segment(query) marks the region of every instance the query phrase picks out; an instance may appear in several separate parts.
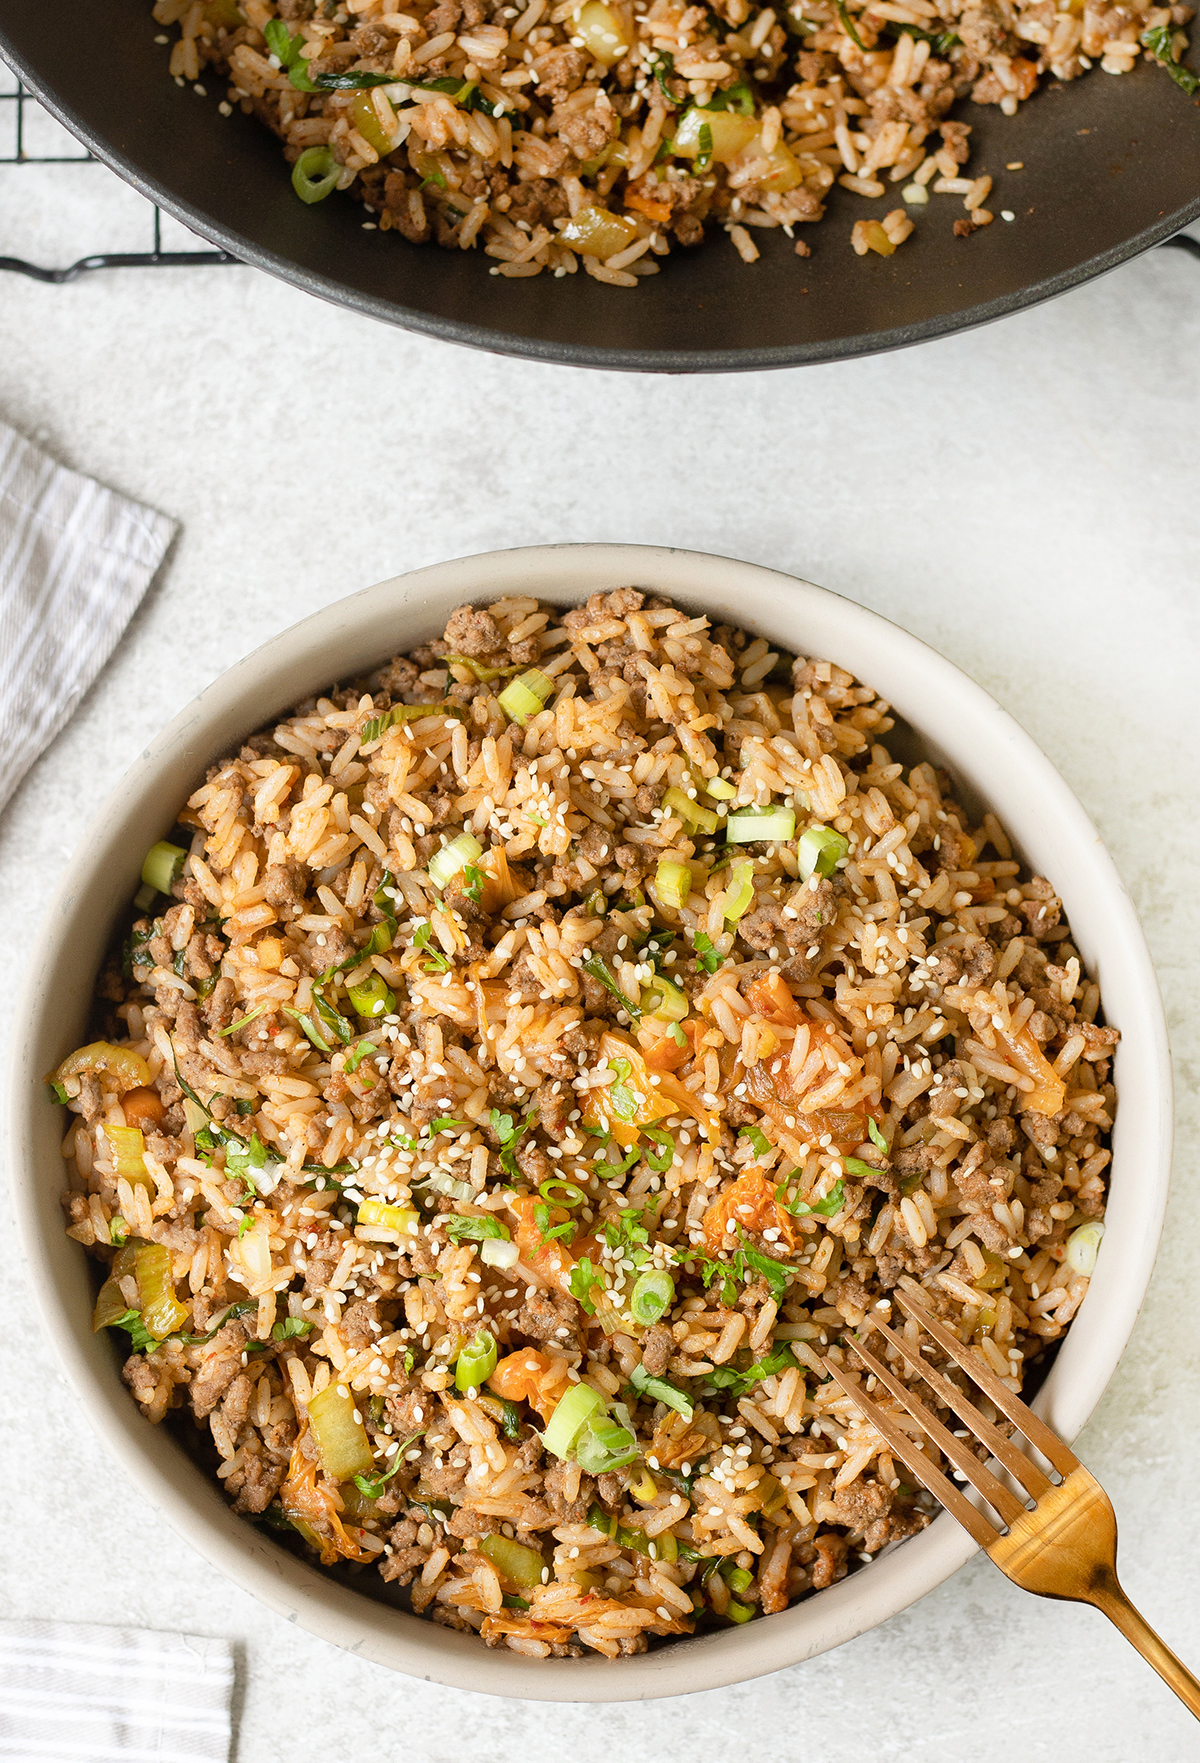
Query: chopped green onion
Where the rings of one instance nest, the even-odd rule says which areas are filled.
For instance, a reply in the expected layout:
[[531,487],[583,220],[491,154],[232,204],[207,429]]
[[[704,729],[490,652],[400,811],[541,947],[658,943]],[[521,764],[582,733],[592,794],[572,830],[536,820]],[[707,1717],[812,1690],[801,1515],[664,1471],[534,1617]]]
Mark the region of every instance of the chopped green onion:
[[682,910],[687,904],[692,889],[692,874],[689,864],[663,859],[658,864],[655,877],[655,886],[664,905],[673,910]]
[[136,910],[143,912],[147,911],[153,904],[157,896],[158,890],[150,884],[143,883],[133,897],[133,905]]
[[1163,25],[1145,31],[1140,38],[1141,44],[1152,53],[1156,61],[1165,68],[1178,86],[1189,96],[1195,95],[1200,88],[1200,77],[1178,63],[1175,51],[1175,31],[1171,26]]
[[752,862],[740,862],[732,865],[726,890],[723,911],[727,923],[733,924],[738,923],[754,902],[754,868]]
[[129,1227],[125,1219],[118,1214],[111,1218],[109,1226],[110,1240],[115,1247],[123,1247],[128,1240]]
[[705,780],[703,787],[706,793],[717,800],[731,800],[736,794],[736,789],[729,781],[719,776]]
[[635,1282],[630,1297],[630,1313],[636,1322],[647,1327],[655,1325],[671,1307],[675,1298],[675,1287],[673,1277],[664,1270],[654,1269],[642,1273]]
[[664,793],[663,805],[674,816],[686,824],[711,834],[716,832],[719,822],[719,815],[715,812],[705,809],[678,787],[673,786]]
[[230,1035],[253,1021],[273,1007],[274,1001],[270,1000],[255,1008],[246,1015],[217,1032],[217,1037],[222,1038]]
[[324,200],[336,187],[343,169],[328,146],[315,146],[304,149],[292,168],[292,182],[294,191],[305,204],[312,205]]
[[188,854],[184,849],[164,841],[160,841],[151,847],[143,862],[141,873],[142,882],[160,893],[169,895],[173,884],[181,871]]
[[773,1148],[772,1143],[756,1125],[750,1125],[740,1128],[738,1137],[746,1137],[751,1144],[757,1157],[766,1156]]
[[1065,1255],[1070,1266],[1076,1273],[1090,1277],[1095,1269],[1100,1243],[1105,1231],[1105,1224],[1097,1219],[1085,1223],[1072,1232],[1067,1241]]
[[465,1240],[483,1242],[487,1240],[507,1240],[511,1237],[507,1227],[492,1215],[466,1217],[461,1215],[453,1215],[444,1221],[447,1235],[457,1244]]
[[753,1583],[754,1577],[753,1573],[746,1569],[738,1567],[728,1558],[722,1562],[719,1572],[732,1591],[739,1594],[747,1591]]
[[459,653],[448,653],[443,658],[448,665],[461,666],[470,671],[479,682],[489,682],[497,678],[507,677],[517,671],[517,666],[492,667],[472,657]]
[[445,888],[452,878],[470,865],[475,864],[484,851],[481,843],[472,834],[464,832],[442,847],[429,861],[427,871],[430,880],[439,891]]
[[776,842],[788,842],[795,834],[795,810],[787,806],[769,806],[765,808],[743,809],[729,815],[726,826],[726,837],[729,844],[765,841]]
[[866,47],[851,20],[844,0],[836,0],[836,8],[839,19],[847,34],[860,50],[865,50]]
[[490,1239],[482,1242],[480,1250],[480,1259],[485,1265],[503,1270],[512,1267],[520,1257],[517,1245],[510,1241]]
[[67,1105],[70,1099],[64,1086],[56,1081],[50,1079],[48,1086],[52,1099],[61,1105]]
[[808,880],[814,872],[824,877],[832,876],[839,861],[847,855],[849,848],[849,841],[844,835],[823,825],[815,825],[808,828],[799,840],[798,849],[799,872],[802,880]]
[[482,1387],[495,1369],[498,1359],[497,1342],[489,1330],[481,1329],[461,1351],[456,1362],[455,1375],[455,1386],[461,1392]]
[[572,1386],[558,1402],[545,1429],[543,1440],[546,1449],[562,1460],[566,1461],[577,1436],[591,1416],[604,1406],[601,1397],[590,1385],[580,1383]]
[[355,1012],[360,1016],[369,1018],[383,1016],[394,1011],[396,1007],[396,998],[380,974],[374,973],[364,983],[348,986],[347,992]]
[[587,1197],[583,1190],[576,1184],[559,1177],[550,1177],[541,1182],[538,1189],[540,1196],[552,1204],[563,1206],[569,1209],[584,1205]]
[[749,1622],[755,1614],[754,1608],[742,1604],[736,1600],[730,1599],[725,1613],[731,1621],[738,1624]]
[[530,718],[542,711],[554,689],[553,682],[544,674],[534,668],[511,682],[498,697],[500,707],[509,720],[524,727]]
[[681,1021],[689,1014],[690,1004],[685,992],[661,975],[656,974],[642,992],[641,1012],[674,1021]]
[[574,1446],[575,1460],[587,1474],[601,1475],[626,1466],[634,1460],[638,1453],[638,1442],[632,1431],[605,1416],[592,1415],[587,1419],[577,1435]]
[[379,739],[387,730],[399,724],[423,720],[429,717],[440,716],[462,720],[462,707],[447,701],[439,701],[429,704],[416,705],[398,704],[365,723],[360,733],[360,747],[364,747]]
[[677,1147],[673,1136],[665,1127],[645,1126],[640,1129],[643,1136],[658,1148],[645,1153],[645,1161],[653,1172],[662,1174],[671,1168],[675,1160]]
[[690,1421],[694,1413],[694,1404],[688,1395],[664,1379],[652,1375],[639,1363],[633,1369],[630,1375],[630,1383],[638,1393],[652,1400],[661,1402],[680,1413],[686,1421]]

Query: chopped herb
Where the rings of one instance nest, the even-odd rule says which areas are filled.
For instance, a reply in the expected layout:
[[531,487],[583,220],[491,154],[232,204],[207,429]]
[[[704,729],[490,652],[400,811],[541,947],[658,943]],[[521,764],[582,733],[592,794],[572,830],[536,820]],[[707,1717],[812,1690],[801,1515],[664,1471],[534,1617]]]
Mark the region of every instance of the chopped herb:
[[423,1428],[411,1435],[399,1445],[394,1454],[391,1468],[382,1474],[371,1476],[357,1473],[353,1478],[354,1484],[365,1497],[371,1500],[377,1500],[387,1484],[405,1464],[405,1455],[410,1446],[419,1438],[425,1435]]
[[129,1309],[103,1326],[121,1328],[129,1334],[133,1351],[145,1353],[155,1351],[162,1343],[149,1333],[142,1322],[141,1313],[135,1309]]
[[624,1060],[617,1060],[611,1065],[616,1075],[616,1080],[609,1088],[608,1093],[610,1102],[619,1119],[632,1124],[636,1119],[641,1106],[641,1099],[629,1085],[628,1081],[632,1074],[632,1068],[629,1062]]
[[867,1122],[868,1134],[875,1146],[886,1155],[888,1151],[888,1143],[876,1121],[869,1117]]
[[721,965],[724,958],[715,948],[711,940],[705,932],[697,931],[693,939],[693,948],[696,955],[697,965],[711,975]]
[[293,1338],[303,1338],[312,1332],[315,1325],[311,1320],[297,1317],[288,1317],[284,1321],[276,1323],[272,1329],[272,1340],[279,1342]]
[[240,1242],[253,1226],[255,1221],[252,1215],[248,1213],[241,1220],[238,1228],[237,1237]]
[[48,1080],[48,1087],[53,1100],[62,1105],[67,1105],[70,1099],[64,1085],[54,1080]]
[[744,1232],[738,1231],[743,1245],[736,1253],[733,1262],[735,1270],[742,1279],[749,1282],[754,1274],[766,1279],[774,1295],[778,1298],[790,1285],[790,1271],[786,1265],[755,1248],[746,1237]]
[[737,1288],[732,1270],[727,1263],[709,1257],[697,1249],[689,1249],[685,1258],[688,1263],[696,1263],[706,1289],[720,1282],[722,1303],[728,1308],[736,1302]]
[[320,1051],[328,1053],[332,1051],[332,1047],[309,1016],[295,1008],[288,1006],[282,1006],[283,1012],[295,1020],[309,1041]]
[[679,1022],[673,1021],[667,1025],[667,1034],[679,1047],[686,1047],[688,1043],[688,1037]]
[[128,1239],[129,1229],[127,1222],[119,1215],[115,1215],[111,1218],[109,1226],[110,1242],[117,1247],[122,1247]]
[[603,1292],[605,1285],[604,1277],[587,1256],[579,1260],[571,1271],[568,1284],[570,1295],[574,1297],[588,1315],[595,1315],[596,1304],[591,1295],[593,1288],[599,1286]]
[[608,1247],[614,1250],[621,1250],[625,1258],[634,1259],[635,1265],[647,1258],[648,1230],[642,1222],[643,1212],[641,1208],[621,1208],[614,1219],[606,1220],[603,1228]]
[[711,127],[707,122],[700,125],[698,136],[698,153],[694,161],[693,169],[697,172],[701,172],[707,169],[711,163],[713,150],[713,139]]
[[179,1337],[186,1345],[205,1344],[212,1340],[220,1331],[227,1324],[248,1313],[257,1310],[259,1302],[255,1299],[237,1301],[227,1309],[218,1323],[211,1328],[207,1333],[198,1335],[192,1334],[183,1335]]
[[218,1038],[225,1038],[255,1020],[273,1007],[273,1000],[269,1000],[260,1005],[241,1018],[231,1023],[217,1032]]
[[467,1121],[450,1117],[441,1117],[429,1123],[428,1131],[431,1138],[437,1137],[443,1132],[461,1129],[469,1129],[472,1123]]
[[448,188],[447,181],[440,170],[435,170],[422,179],[417,189],[423,189],[432,184],[444,190]]
[[244,1117],[255,1113],[255,1105],[253,1100],[249,1098],[240,1098],[235,1101],[235,1110],[238,1115]]
[[1152,53],[1156,61],[1166,69],[1176,84],[1189,96],[1195,95],[1200,88],[1200,78],[1177,61],[1175,55],[1175,31],[1164,24],[1143,33],[1140,39],[1142,45]]
[[666,84],[668,76],[674,76],[675,72],[674,56],[670,52],[660,51],[651,59],[651,66],[654,76],[662,94],[673,108],[681,102]]
[[463,889],[464,896],[470,899],[478,905],[481,900],[486,878],[485,872],[477,866],[468,864],[463,871],[465,885]]
[[757,1382],[794,1367],[796,1362],[788,1343],[778,1343],[761,1359],[740,1364],[742,1355],[736,1356],[734,1364],[715,1366],[697,1387],[706,1396],[721,1390],[733,1390],[740,1394],[749,1390]]
[[265,26],[264,35],[271,53],[277,57],[292,86],[299,91],[308,93],[363,90],[397,83],[395,75],[364,71],[357,71],[338,74],[331,73],[311,74],[307,62],[300,53],[305,43],[302,36],[291,37],[283,20],[273,19]]
[[550,1218],[550,1206],[540,1203],[534,1210],[534,1220],[539,1233],[539,1247],[559,1238],[565,1243],[569,1243],[577,1233],[578,1227],[577,1221],[569,1219],[551,1227]]
[[848,1173],[861,1179],[870,1179],[870,1177],[881,1173],[879,1168],[857,1158],[847,1156],[842,1159],[843,1166]]
[[645,1152],[645,1160],[652,1171],[656,1173],[664,1173],[672,1167],[676,1154],[676,1144],[673,1136],[667,1129],[651,1126],[642,1127],[642,1135],[658,1149]]
[[632,1021],[639,1019],[642,1013],[639,1006],[631,1001],[621,990],[603,960],[598,956],[594,956],[583,962],[583,971],[589,974],[615,997],[626,1011]]
[[849,16],[844,0],[836,0],[836,7],[838,16],[844,30],[859,49],[865,51],[866,47]]
[[630,1383],[636,1392],[653,1401],[660,1401],[681,1414],[686,1421],[690,1421],[694,1413],[694,1405],[690,1396],[666,1380],[652,1376],[639,1362],[630,1373]]
[[757,1157],[762,1157],[768,1154],[774,1148],[771,1142],[761,1130],[755,1125],[741,1127],[738,1137],[746,1136],[751,1144]]
[[[789,1205],[784,1197],[787,1184],[785,1180],[776,1190],[776,1199],[794,1216],[816,1215],[826,1217],[835,1217],[842,1209],[845,1202],[845,1182],[839,1179],[829,1194],[822,1200],[812,1204],[800,1200]],[[846,1159],[847,1167],[854,1160]]]
[[208,1107],[183,1077],[172,1046],[173,1065],[177,1082],[184,1095],[198,1107],[206,1118],[207,1125],[195,1134],[195,1145],[203,1154],[221,1146],[225,1151],[225,1172],[228,1177],[242,1180],[251,1196],[259,1192],[251,1171],[264,1171],[278,1167],[278,1160],[271,1157],[256,1130],[248,1141],[219,1122]]
[[500,1140],[499,1160],[503,1171],[514,1182],[522,1174],[516,1161],[516,1148],[537,1117],[537,1110],[530,1110],[518,1128],[512,1116],[493,1108],[489,1115],[489,1124]]
[[958,46],[962,40],[955,31],[945,31],[938,33],[931,33],[911,24],[888,21],[883,28],[888,32],[897,35],[904,34],[929,43],[932,49],[940,56],[945,57],[953,47]]
[[461,1215],[452,1215],[444,1220],[446,1233],[454,1243],[458,1244],[465,1240],[482,1242],[489,1239],[510,1240],[510,1231],[493,1216],[470,1217]]
[[427,951],[430,960],[422,964],[426,973],[447,972],[452,964],[442,951],[433,947],[431,943],[432,927],[430,921],[424,921],[416,929],[413,936],[413,947]]
[[356,1048],[346,1060],[344,1068],[346,1073],[353,1074],[361,1063],[364,1058],[378,1051],[377,1047],[368,1041],[364,1041]]

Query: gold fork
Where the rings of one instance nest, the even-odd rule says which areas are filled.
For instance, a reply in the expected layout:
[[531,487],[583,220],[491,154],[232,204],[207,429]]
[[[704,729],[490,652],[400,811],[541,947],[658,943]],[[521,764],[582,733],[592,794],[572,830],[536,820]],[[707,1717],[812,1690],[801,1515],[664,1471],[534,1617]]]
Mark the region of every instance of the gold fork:
[[898,1353],[1034,1501],[1032,1508],[979,1461],[964,1438],[954,1436],[873,1352],[856,1340],[846,1343],[868,1372],[915,1418],[928,1439],[995,1510],[1004,1528],[998,1530],[840,1366],[825,1358],[825,1369],[887,1443],[890,1450],[970,1533],[1012,1582],[1040,1596],[1089,1603],[1105,1614],[1200,1720],[1200,1683],[1153,1631],[1123,1592],[1116,1575],[1116,1522],[1112,1504],[1096,1480],[1054,1433],[992,1373],[980,1356],[970,1350],[906,1292],[894,1294],[901,1309],[955,1361],[1062,1479],[1053,1481],[999,1429],[980,1414],[961,1390],[926,1363],[916,1343],[876,1320],[873,1324],[886,1347]]

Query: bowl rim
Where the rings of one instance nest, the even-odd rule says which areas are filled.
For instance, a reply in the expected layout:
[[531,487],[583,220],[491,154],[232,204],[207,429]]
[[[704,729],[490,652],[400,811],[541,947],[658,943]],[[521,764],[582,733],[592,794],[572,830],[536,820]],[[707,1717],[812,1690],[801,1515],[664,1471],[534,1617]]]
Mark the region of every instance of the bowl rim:
[[[630,1701],[723,1687],[811,1658],[896,1614],[945,1580],[977,1551],[949,1514],[862,1571],[767,1621],[706,1635],[612,1664],[598,1657],[535,1663],[396,1610],[331,1581],[233,1514],[207,1476],[162,1429],[148,1427],[115,1374],[113,1349],[89,1332],[90,1292],[79,1276],[84,1253],[63,1232],[56,1178],[61,1126],[49,1118],[40,1077],[72,1043],[117,906],[130,897],[143,850],[163,831],[163,801],[176,804],[210,761],[261,723],[332,677],[349,677],[437,631],[454,605],[520,591],[567,606],[594,592],[632,582],[778,636],[792,652],[828,657],[872,682],[917,729],[932,756],[946,755],[1036,859],[1061,847],[1071,861],[1054,876],[1088,969],[1101,978],[1108,1018],[1122,1027],[1108,1235],[1089,1292],[1034,1406],[1068,1442],[1078,1433],[1099,1400],[1129,1339],[1152,1272],[1167,1199],[1172,1126],[1171,1069],[1164,1015],[1150,956],[1130,898],[1090,819],[1047,757],[1004,709],[939,652],[877,613],[822,588],[757,564],[674,548],[616,544],[551,544],[485,553],[435,564],[358,591],[279,633],[216,678],[150,742],[110,794],[69,862],[38,932],[18,1002],[6,1115],[14,1213],[28,1284],[64,1376],[108,1452],[171,1527],[226,1576],[311,1633],[401,1672],[452,1687],[546,1701]],[[74,961],[75,934],[96,954],[83,964]],[[968,764],[954,739],[983,742]],[[73,1030],[65,1023],[72,984],[77,992]]]
[[612,349],[589,344],[550,342],[430,313],[348,287],[332,276],[303,267],[233,227],[222,224],[171,189],[158,174],[92,127],[73,105],[57,97],[0,26],[0,47],[4,59],[43,106],[89,149],[90,153],[168,214],[238,262],[274,276],[326,302],[437,340],[524,360],[600,370],[669,373],[733,373],[816,365],[882,354],[975,329],[1036,306],[1078,288],[1171,238],[1200,218],[1200,193],[1174,211],[1160,216],[1132,236],[1069,267],[978,305],[855,337],[765,347],[704,350]]

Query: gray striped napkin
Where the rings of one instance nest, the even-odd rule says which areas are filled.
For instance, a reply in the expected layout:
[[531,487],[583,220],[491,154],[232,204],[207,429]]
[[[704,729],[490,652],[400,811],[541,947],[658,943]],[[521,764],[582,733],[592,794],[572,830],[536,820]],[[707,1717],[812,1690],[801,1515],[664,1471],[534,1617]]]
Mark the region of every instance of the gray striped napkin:
[[13,430],[0,423],[0,748],[7,756],[0,778],[0,810],[40,752],[67,722],[108,659],[161,562],[178,526],[175,522],[61,466]]
[[228,1763],[231,1738],[231,1704],[234,1670],[230,1646],[226,1642],[196,1636],[35,1620],[0,1622],[0,1758],[17,1763]]

